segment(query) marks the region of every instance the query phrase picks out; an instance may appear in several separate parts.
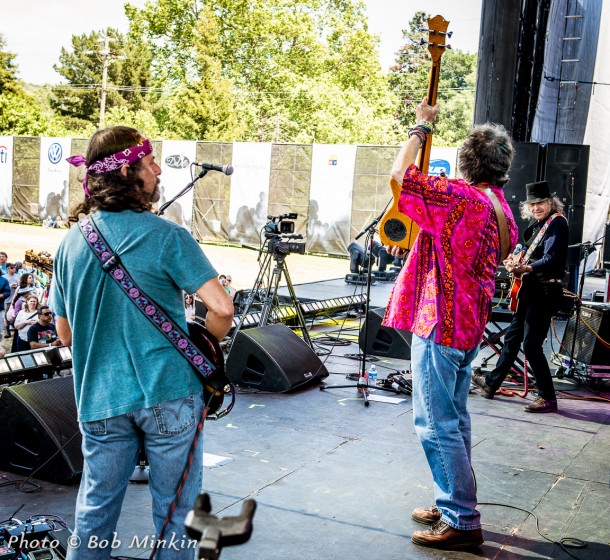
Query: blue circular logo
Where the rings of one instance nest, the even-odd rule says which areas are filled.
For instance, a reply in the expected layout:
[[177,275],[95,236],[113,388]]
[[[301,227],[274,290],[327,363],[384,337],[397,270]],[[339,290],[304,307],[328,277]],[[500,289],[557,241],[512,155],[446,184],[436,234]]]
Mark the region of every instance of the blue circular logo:
[[62,154],[63,150],[60,144],[55,142],[55,143],[51,144],[48,150],[48,159],[52,164],[56,164],[60,162],[62,158]]
[[438,176],[444,174],[445,176],[449,176],[451,172],[451,167],[450,163],[446,160],[442,159],[437,159],[429,161],[429,168],[428,172],[430,175],[434,175]]

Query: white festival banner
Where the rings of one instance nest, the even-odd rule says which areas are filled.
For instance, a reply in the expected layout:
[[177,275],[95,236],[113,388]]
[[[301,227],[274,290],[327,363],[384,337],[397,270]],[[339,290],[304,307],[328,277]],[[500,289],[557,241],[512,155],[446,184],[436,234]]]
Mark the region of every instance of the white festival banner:
[[307,231],[307,247],[309,251],[343,255],[347,253],[347,247],[349,243],[353,185],[357,147],[356,145],[341,145],[313,144],[310,198]]
[[246,244],[253,244],[258,247],[260,240],[260,233],[267,221],[272,143],[237,142],[233,144],[232,161],[234,172],[231,176],[231,186],[229,212],[229,240]]
[[[199,168],[192,168],[191,164],[195,162],[197,142],[193,141],[164,140],[162,147],[163,158],[161,164],[161,197],[158,204],[158,208],[182,191],[192,180],[192,172],[194,176],[199,172]],[[194,187],[169,206],[164,212],[163,217],[185,227],[190,233],[193,213]]]
[[71,138],[42,137],[40,143],[39,205],[39,216],[41,221],[52,220],[59,216],[65,221],[68,217],[69,191],[69,171],[70,165],[65,158],[70,157],[71,145]]
[[10,220],[12,212],[12,189],[13,167],[13,136],[0,136],[0,218]]

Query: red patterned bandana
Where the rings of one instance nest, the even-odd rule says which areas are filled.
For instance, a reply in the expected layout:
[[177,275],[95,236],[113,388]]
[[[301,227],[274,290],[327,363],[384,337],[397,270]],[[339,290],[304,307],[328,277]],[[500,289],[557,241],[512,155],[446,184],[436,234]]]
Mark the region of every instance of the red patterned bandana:
[[[150,140],[142,138],[141,142],[134,146],[125,149],[102,159],[93,162],[86,167],[85,177],[83,183],[83,188],[86,196],[90,198],[90,193],[87,187],[87,175],[90,173],[104,173],[120,169],[126,165],[130,165],[138,161],[153,151]],[[83,155],[76,155],[65,159],[72,165],[76,167],[88,164]]]

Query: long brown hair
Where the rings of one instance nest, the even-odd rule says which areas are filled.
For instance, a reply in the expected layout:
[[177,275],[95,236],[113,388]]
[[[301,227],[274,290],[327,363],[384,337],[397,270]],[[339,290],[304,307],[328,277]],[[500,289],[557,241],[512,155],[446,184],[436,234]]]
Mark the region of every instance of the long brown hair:
[[[77,220],[80,214],[89,214],[95,210],[101,209],[113,212],[128,210],[143,211],[152,209],[152,203],[143,202],[141,193],[144,183],[138,176],[141,160],[127,167],[127,177],[123,176],[120,169],[103,173],[92,173],[87,176],[87,187],[91,196],[84,199],[72,212],[71,220]],[[134,128],[123,126],[113,126],[96,131],[91,138],[85,156],[88,165],[103,158],[135,145],[141,141],[142,135]]]

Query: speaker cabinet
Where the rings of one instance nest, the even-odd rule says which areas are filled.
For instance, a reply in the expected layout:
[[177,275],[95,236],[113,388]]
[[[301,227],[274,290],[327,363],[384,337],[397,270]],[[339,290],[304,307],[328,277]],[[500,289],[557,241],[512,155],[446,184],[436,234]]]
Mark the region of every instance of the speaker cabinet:
[[517,142],[514,144],[515,154],[508,173],[510,179],[503,189],[506,200],[509,204],[518,206],[526,197],[526,184],[537,181],[540,176],[541,156],[541,148],[540,144],[531,142]]
[[273,324],[240,331],[233,342],[226,364],[227,377],[235,384],[270,392],[288,392],[315,383],[328,376],[328,371],[320,359],[304,341],[283,324]]
[[576,315],[570,317],[566,326],[562,342],[562,353],[569,357],[574,343],[574,359],[587,365],[610,365],[610,350],[600,342],[590,328],[597,332],[600,338],[606,341],[610,340],[610,305],[591,306],[583,305],[580,312],[581,320],[576,326]]
[[[396,358],[407,360],[411,357],[411,347],[412,333],[408,331],[386,327],[381,325],[385,312],[385,307],[369,309],[366,321],[360,330],[359,337],[359,343],[360,349],[371,355]],[[366,329],[366,349],[364,343]]]
[[560,144],[548,143],[546,147],[546,154],[544,170],[544,178],[549,184],[551,192],[556,192],[558,196],[566,206],[585,206],[586,196],[590,147],[586,145],[572,144]]
[[0,396],[0,426],[2,426],[2,452],[0,456],[0,465],[3,469],[23,475],[58,483],[69,483],[83,472],[83,460],[81,446],[82,440],[78,424],[72,377],[57,377],[57,378],[4,388]]

